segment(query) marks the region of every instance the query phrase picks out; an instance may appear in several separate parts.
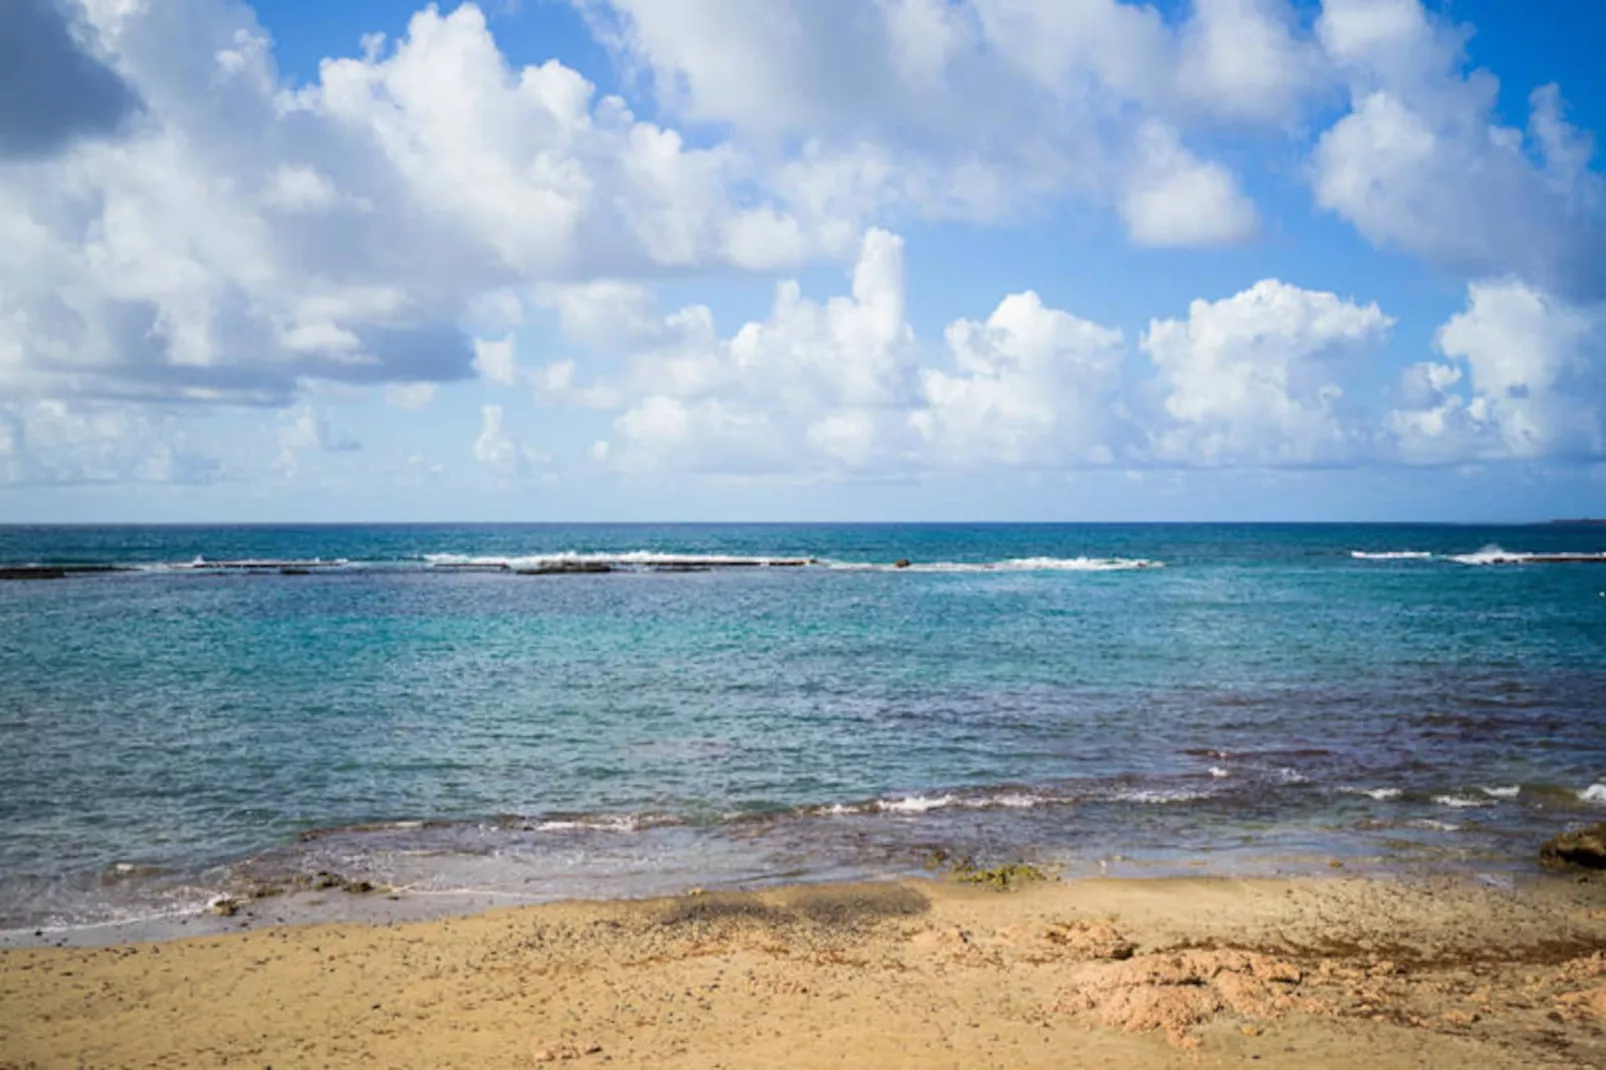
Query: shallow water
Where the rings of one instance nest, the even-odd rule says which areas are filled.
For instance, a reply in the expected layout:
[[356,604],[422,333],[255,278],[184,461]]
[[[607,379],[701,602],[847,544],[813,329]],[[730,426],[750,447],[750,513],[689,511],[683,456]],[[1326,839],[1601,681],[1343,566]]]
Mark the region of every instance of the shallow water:
[[[0,930],[195,909],[222,890],[326,869],[421,890],[486,889],[528,899],[676,891],[689,886],[910,872],[938,848],[990,858],[1031,856],[1082,871],[1157,871],[1190,864],[1259,869],[1321,864],[1520,867],[1543,835],[1605,812],[1606,676],[1605,530],[1588,526],[521,526],[0,528],[0,564],[120,564],[133,570],[0,586]],[[577,559],[617,569],[596,575],[517,575]]]

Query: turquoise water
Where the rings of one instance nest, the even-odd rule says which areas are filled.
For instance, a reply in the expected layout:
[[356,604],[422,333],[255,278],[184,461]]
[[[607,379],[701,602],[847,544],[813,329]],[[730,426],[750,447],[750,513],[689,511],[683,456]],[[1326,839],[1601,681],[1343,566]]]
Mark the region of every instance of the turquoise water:
[[[114,564],[129,570],[0,585],[0,929],[61,925],[193,908],[242,881],[326,869],[423,890],[487,888],[522,897],[640,894],[715,883],[907,873],[937,847],[989,857],[1035,857],[1079,871],[1159,871],[1184,864],[1289,868],[1342,856],[1358,864],[1521,866],[1541,836],[1606,811],[1606,560],[1527,560],[1512,554],[1601,555],[1606,528],[1583,526],[488,526],[0,528],[0,564]],[[613,565],[607,574],[520,575],[516,570],[579,560]]]

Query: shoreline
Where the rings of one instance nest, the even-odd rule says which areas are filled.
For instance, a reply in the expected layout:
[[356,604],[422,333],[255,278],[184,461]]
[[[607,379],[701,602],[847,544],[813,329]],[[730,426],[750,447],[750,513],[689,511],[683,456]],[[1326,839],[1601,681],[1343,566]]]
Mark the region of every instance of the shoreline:
[[939,878],[867,884],[797,884],[746,892],[705,892],[656,899],[559,902],[435,918],[284,924],[160,942],[0,949],[0,1066],[266,1065],[529,1066],[552,1062],[584,1066],[1210,1066],[1236,1064],[1354,1066],[1588,1066],[1606,1064],[1606,879],[1534,873],[1505,889],[1462,877],[1359,877],[1338,873],[1302,878],[1154,877],[1029,881],[1002,892]]

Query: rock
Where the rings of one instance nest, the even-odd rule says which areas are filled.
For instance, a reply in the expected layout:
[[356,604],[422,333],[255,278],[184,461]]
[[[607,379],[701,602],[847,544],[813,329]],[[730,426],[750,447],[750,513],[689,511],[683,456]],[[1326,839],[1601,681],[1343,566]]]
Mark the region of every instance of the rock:
[[239,905],[235,899],[227,896],[219,896],[208,905],[208,911],[215,915],[223,917],[233,917],[238,913]]
[[1606,821],[1577,831],[1559,834],[1546,841],[1540,848],[1539,857],[1541,864],[1553,868],[1576,866],[1591,869],[1606,869]]
[[280,569],[281,575],[292,576],[305,576],[313,574],[310,569],[299,567],[285,567]]
[[549,563],[535,568],[517,570],[516,575],[524,576],[602,573],[614,572],[613,566],[605,562],[589,561],[565,561]]
[[65,569],[50,567],[26,566],[0,568],[0,580],[44,580],[65,578],[66,573]]
[[911,567],[911,561],[906,558],[901,558],[894,562],[893,567],[896,569],[906,569]]

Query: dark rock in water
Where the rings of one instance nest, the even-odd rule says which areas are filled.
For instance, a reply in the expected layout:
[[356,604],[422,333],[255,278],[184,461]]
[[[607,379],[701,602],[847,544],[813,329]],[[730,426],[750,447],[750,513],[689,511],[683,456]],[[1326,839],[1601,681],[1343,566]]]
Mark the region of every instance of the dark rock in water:
[[26,566],[28,567],[12,567],[0,568],[0,580],[44,580],[65,578],[67,574],[63,568]]
[[588,561],[576,561],[572,562],[556,562],[529,569],[520,569],[515,573],[522,576],[574,574],[607,573],[614,571],[613,565],[604,562]]
[[906,569],[911,567],[911,561],[905,558],[901,558],[894,562],[893,567],[896,569]]
[[1606,869],[1606,823],[1598,823],[1592,826],[1572,832],[1560,834],[1546,841],[1540,848],[1539,856],[1542,864],[1553,869],[1574,866],[1592,869]]
[[226,896],[215,899],[209,906],[208,911],[215,915],[225,917],[233,917],[239,912],[239,903],[234,899]]
[[313,574],[310,569],[295,567],[286,567],[280,569],[280,574],[288,576],[305,576]]

